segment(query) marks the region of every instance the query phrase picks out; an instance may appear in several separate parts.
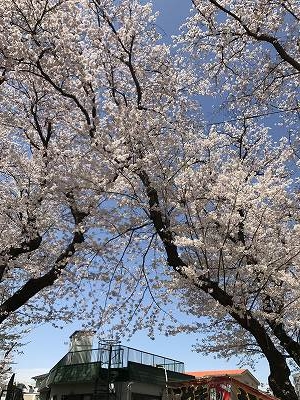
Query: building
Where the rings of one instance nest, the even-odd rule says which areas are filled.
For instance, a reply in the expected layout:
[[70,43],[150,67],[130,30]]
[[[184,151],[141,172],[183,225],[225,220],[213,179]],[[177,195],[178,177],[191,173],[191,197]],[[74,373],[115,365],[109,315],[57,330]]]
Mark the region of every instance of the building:
[[71,337],[70,351],[46,374],[33,377],[39,390],[39,400],[275,400],[275,398],[261,392],[257,389],[259,382],[248,370],[207,371],[184,373],[184,362],[153,354],[111,342],[103,342],[93,349],[92,342],[92,336],[85,332],[77,331]]
[[214,370],[200,371],[188,372],[189,375],[193,375],[196,379],[200,378],[217,377],[224,377],[224,376],[232,378],[245,384],[253,388],[258,389],[260,382],[252,375],[248,369],[237,369],[233,370]]
[[[278,400],[273,396],[262,392],[256,388],[248,385],[240,380],[238,380],[227,374],[228,371],[224,370],[223,374],[219,371],[221,373],[214,375],[215,374],[208,375],[206,370],[203,377],[201,376],[202,372],[197,372],[198,377],[188,382],[174,383],[169,389],[169,395],[168,400]],[[251,375],[249,371],[247,372]]]
[[167,397],[167,390],[168,384],[185,381],[195,378],[184,373],[184,363],[176,360],[135,349],[110,342],[101,343],[93,349],[91,337],[84,332],[76,331],[71,337],[70,351],[45,375],[33,376],[40,393],[39,400],[160,400]]

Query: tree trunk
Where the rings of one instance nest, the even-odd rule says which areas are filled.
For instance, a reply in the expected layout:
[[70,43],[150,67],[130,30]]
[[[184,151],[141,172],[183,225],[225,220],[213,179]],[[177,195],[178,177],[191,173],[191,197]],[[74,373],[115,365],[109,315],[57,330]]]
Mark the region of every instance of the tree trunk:
[[[198,290],[202,290],[222,305],[232,310],[229,313],[234,320],[254,337],[262,352],[268,361],[270,370],[270,374],[268,379],[270,387],[276,397],[282,400],[299,400],[294,388],[290,380],[290,370],[287,364],[286,358],[276,347],[266,329],[257,319],[253,317],[250,311],[241,309],[235,304],[231,295],[219,287],[217,283],[204,276],[198,276],[199,280],[195,279],[192,283]],[[186,265],[178,253],[177,245],[174,245],[172,232],[169,230],[159,206],[159,199],[157,190],[152,185],[148,175],[145,171],[140,171],[139,176],[146,189],[149,202],[149,214],[158,235],[163,243],[167,257],[167,261],[171,268],[183,278],[190,282],[192,282],[185,273],[184,268]]]

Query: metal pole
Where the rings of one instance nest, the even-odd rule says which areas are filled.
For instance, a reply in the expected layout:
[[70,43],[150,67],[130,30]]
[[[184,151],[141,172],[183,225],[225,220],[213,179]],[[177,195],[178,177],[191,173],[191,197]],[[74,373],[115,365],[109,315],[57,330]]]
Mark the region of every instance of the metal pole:
[[112,351],[112,344],[109,344],[109,356],[108,363],[107,380],[107,400],[109,400],[110,396],[110,373],[111,367]]
[[168,377],[166,368],[164,367],[165,376],[165,380],[166,396],[166,400],[169,400],[168,385]]

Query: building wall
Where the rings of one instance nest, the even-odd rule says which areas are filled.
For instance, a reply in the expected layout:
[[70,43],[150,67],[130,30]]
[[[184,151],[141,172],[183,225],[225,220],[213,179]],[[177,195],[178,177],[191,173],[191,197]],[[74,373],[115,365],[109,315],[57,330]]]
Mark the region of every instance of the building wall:
[[239,381],[247,385],[256,389],[258,389],[258,384],[257,380],[248,373],[247,372],[245,373],[240,375],[234,376],[232,377]]
[[[51,388],[50,396],[50,400],[61,400],[61,399],[63,395],[80,394],[92,395],[94,390],[93,386],[90,384],[72,384],[74,383],[70,384],[53,385]],[[87,395],[85,400],[89,400]]]
[[[115,382],[114,386],[116,394],[115,397],[116,400],[133,400],[134,398],[139,399],[144,397],[147,400],[166,400],[166,390],[164,386],[144,383],[136,382]],[[50,395],[50,400],[63,400],[63,396],[75,395],[83,395],[79,400],[92,400],[92,396],[94,391],[94,387],[93,384],[63,384],[59,385],[52,385]]]
[[149,384],[136,382],[132,383],[133,382],[129,382],[128,384],[127,382],[127,390],[128,396],[126,400],[133,400],[134,397],[137,398],[137,394],[142,395],[146,395],[150,397],[164,399],[162,400],[166,399],[166,390],[165,386]]

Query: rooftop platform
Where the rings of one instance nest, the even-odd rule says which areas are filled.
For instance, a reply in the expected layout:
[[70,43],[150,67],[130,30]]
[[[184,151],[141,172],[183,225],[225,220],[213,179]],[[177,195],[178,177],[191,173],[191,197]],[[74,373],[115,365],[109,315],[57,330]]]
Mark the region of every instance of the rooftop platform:
[[105,343],[96,348],[88,348],[85,350],[69,352],[51,369],[47,377],[40,382],[40,387],[48,387],[53,384],[76,382],[92,382],[98,379],[107,379],[107,375],[114,376],[118,380],[128,380],[132,379],[145,380],[151,377],[156,381],[165,380],[165,373],[168,373],[169,379],[174,380],[186,379],[184,372],[184,363],[164,356],[154,354],[118,344],[107,344]]

